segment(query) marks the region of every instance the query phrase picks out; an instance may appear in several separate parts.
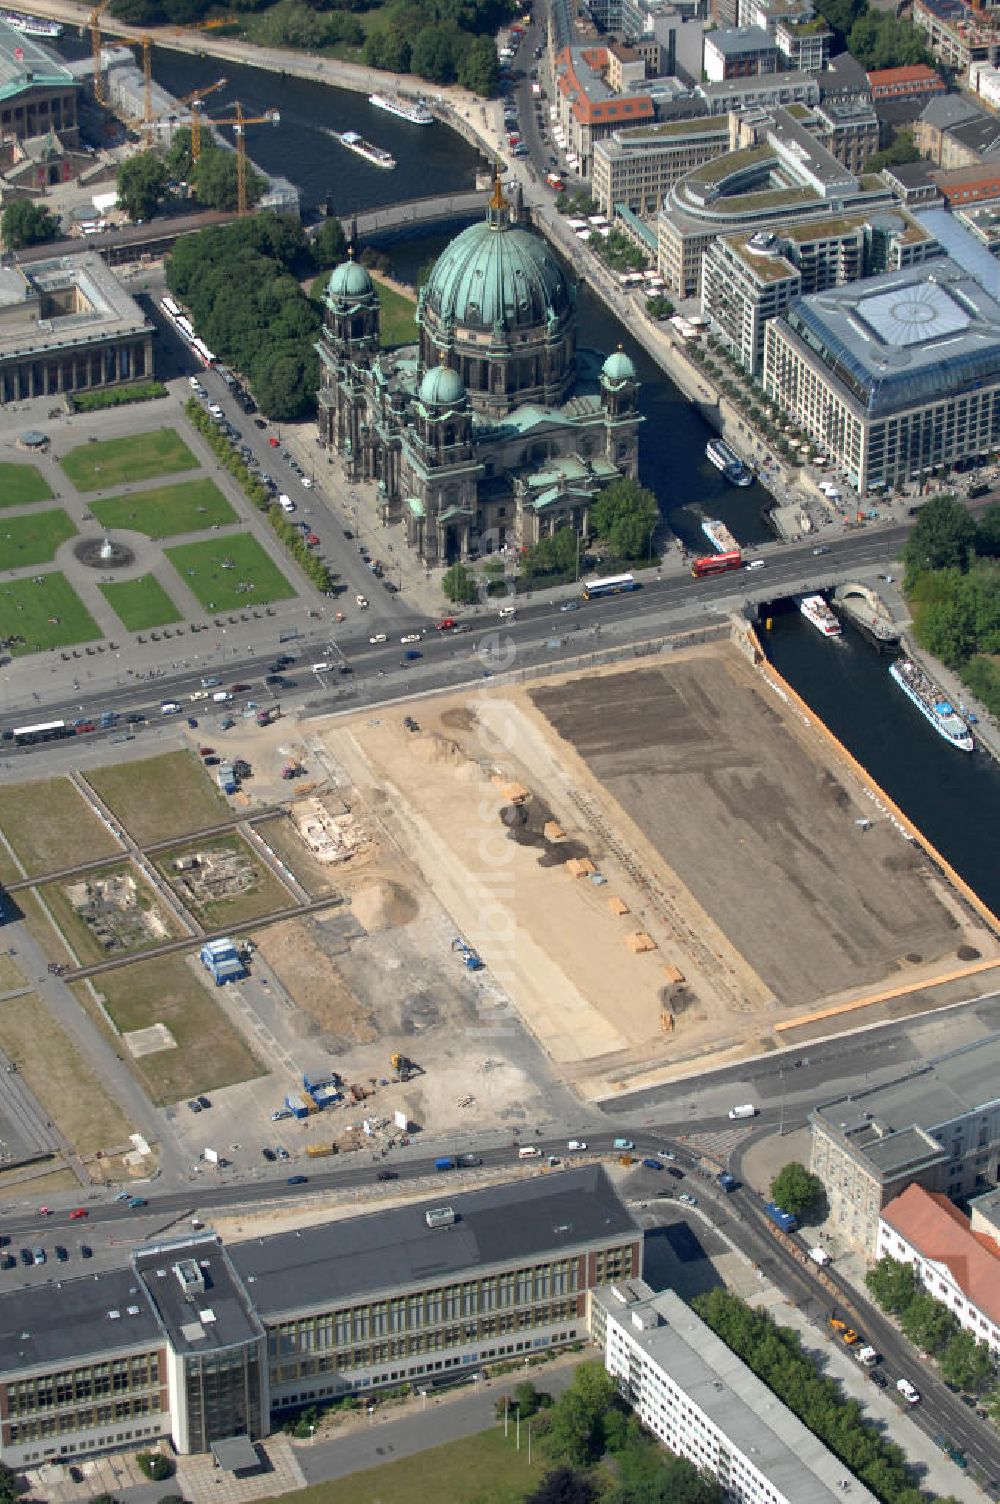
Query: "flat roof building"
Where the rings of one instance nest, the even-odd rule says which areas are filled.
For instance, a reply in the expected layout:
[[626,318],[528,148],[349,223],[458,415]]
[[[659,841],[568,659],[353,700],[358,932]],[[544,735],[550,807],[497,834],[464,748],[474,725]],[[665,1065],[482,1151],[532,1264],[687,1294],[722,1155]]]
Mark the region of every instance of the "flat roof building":
[[124,384],[150,377],[153,371],[152,327],[142,311],[97,253],[92,252],[0,268],[0,406],[38,396],[51,396]]
[[728,116],[701,116],[691,119],[677,120],[619,131],[596,143],[593,154],[592,193],[604,213],[611,214],[621,205],[640,215],[655,216],[669,188],[689,172],[728,151],[732,145]]
[[756,109],[766,109],[798,103],[813,105],[820,100],[820,87],[815,75],[802,72],[780,72],[749,78],[731,78],[718,83],[703,83],[696,86],[695,95],[704,102],[710,114],[742,113]]
[[[880,1214],[911,1182],[958,1199],[995,1182],[1000,1139],[1000,1034],[994,1034],[941,1056],[882,1085],[866,1088],[818,1108],[811,1114],[812,1168],[825,1184],[832,1222],[852,1241],[874,1254]],[[934,263],[934,279],[883,278],[833,297],[839,305],[841,328],[848,297],[859,306],[860,322],[843,354],[854,362],[857,342],[865,329],[876,361],[879,347],[907,349],[906,344],[883,345],[886,320],[899,324],[903,342],[934,324],[931,340],[939,339],[947,327],[970,359],[978,341],[968,339],[971,320],[966,306],[988,312],[981,289],[943,262]],[[1000,382],[1000,311],[994,304],[992,341],[983,344],[983,379],[989,394]],[[932,384],[943,379],[943,367],[932,362],[914,377]],[[916,300],[916,322],[907,316],[907,305],[898,301],[909,285]],[[863,305],[870,286],[876,302],[866,318]],[[940,405],[947,410],[951,401],[944,387]]]
[[16,1468],[170,1437],[179,1452],[205,1452],[229,1437],[266,1435],[273,1413],[342,1395],[413,1382],[429,1385],[486,1363],[520,1357],[584,1339],[587,1333],[587,1294],[596,1285],[642,1274],[642,1232],[597,1164],[468,1191],[445,1185],[437,1198],[223,1247],[213,1232],[135,1249],[128,1268],[0,1295],[0,1459]]
[[727,1497],[741,1504],[830,1504],[847,1496],[855,1504],[874,1504],[874,1496],[862,1484],[673,1290],[656,1295],[639,1279],[596,1290],[592,1297],[592,1329],[603,1350],[605,1366],[644,1425],[669,1449],[720,1481]]
[[776,42],[761,28],[752,26],[720,29],[706,33],[704,40],[704,74],[710,84],[736,78],[755,77],[776,72],[778,68],[778,50]]

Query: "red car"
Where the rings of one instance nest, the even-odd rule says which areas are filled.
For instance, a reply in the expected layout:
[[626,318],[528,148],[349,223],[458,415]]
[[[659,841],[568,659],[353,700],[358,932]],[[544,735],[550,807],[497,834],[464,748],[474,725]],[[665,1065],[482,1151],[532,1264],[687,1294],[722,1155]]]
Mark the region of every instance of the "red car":
[[306,537],[306,542],[309,547],[317,547],[320,543],[319,537],[313,532],[309,532]]
[[70,1220],[79,1220],[87,1218],[88,1214],[87,1210],[84,1208],[76,1208],[70,1212]]
[[248,691],[253,687],[247,683],[234,683],[231,687],[231,692],[235,694]]
[[279,440],[273,435],[268,437],[268,443],[270,447],[277,448],[279,447]]
[[95,731],[95,724],[89,721],[85,721],[77,724],[73,727],[75,734],[79,735]]
[[447,617],[436,624],[436,631],[446,631],[454,629],[457,624],[456,619]]
[[203,746],[199,748],[199,755],[204,758],[213,754],[214,749],[208,746]]

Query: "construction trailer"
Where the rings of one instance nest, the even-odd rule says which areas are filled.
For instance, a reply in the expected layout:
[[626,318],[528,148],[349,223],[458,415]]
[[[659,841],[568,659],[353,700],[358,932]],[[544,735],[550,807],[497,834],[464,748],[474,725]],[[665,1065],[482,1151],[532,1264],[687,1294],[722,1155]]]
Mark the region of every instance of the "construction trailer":
[[247,974],[246,966],[234,942],[226,937],[212,941],[207,941],[199,950],[199,958],[212,977],[217,987],[231,981],[243,979]]

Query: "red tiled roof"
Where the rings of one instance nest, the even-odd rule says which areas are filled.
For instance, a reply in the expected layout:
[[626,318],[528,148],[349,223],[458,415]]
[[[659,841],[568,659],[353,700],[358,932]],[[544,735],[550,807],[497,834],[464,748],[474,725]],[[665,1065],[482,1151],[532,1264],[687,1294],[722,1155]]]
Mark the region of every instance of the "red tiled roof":
[[[573,99],[573,113],[582,124],[621,123],[638,123],[655,118],[655,109],[649,95],[619,95],[591,101],[574,68],[570,51],[567,47],[557,56],[558,88],[562,94]],[[596,47],[583,50],[584,60],[597,72],[608,64],[608,54],[606,48]]]
[[927,65],[909,65],[892,68],[870,71],[867,75],[870,87],[876,87],[897,84],[922,82],[941,83],[936,71]]
[[944,1264],[967,1299],[995,1323],[1000,1325],[1000,1248],[985,1235],[972,1232],[968,1218],[942,1194],[930,1192],[914,1183],[882,1210],[882,1219],[918,1251],[923,1258]]

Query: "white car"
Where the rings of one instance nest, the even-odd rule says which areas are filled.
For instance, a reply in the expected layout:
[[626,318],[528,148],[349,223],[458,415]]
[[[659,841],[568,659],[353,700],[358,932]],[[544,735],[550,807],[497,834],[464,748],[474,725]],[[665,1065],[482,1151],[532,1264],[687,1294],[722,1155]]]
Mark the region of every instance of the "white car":
[[697,1206],[697,1200],[691,1193],[683,1192],[679,1195],[678,1199],[685,1204],[692,1206]]
[[363,610],[368,609],[369,604],[368,599],[359,593],[355,598],[357,607]]
[[306,489],[311,489],[315,483],[310,477],[303,477],[301,481],[302,486]]
[[377,633],[369,637],[369,641],[370,645],[377,645],[387,642],[387,634],[383,633]]
[[190,694],[189,699],[193,702],[204,700],[208,698],[208,692],[205,690],[199,690]]
[[909,1405],[915,1405],[919,1403],[921,1399],[920,1393],[908,1379],[904,1378],[897,1379],[896,1388]]
[[585,1141],[574,1139],[570,1139],[567,1144],[567,1150],[581,1152],[587,1150],[587,1145]]
[[411,633],[405,635],[400,638],[401,645],[406,645],[421,642],[420,634],[416,633]]

